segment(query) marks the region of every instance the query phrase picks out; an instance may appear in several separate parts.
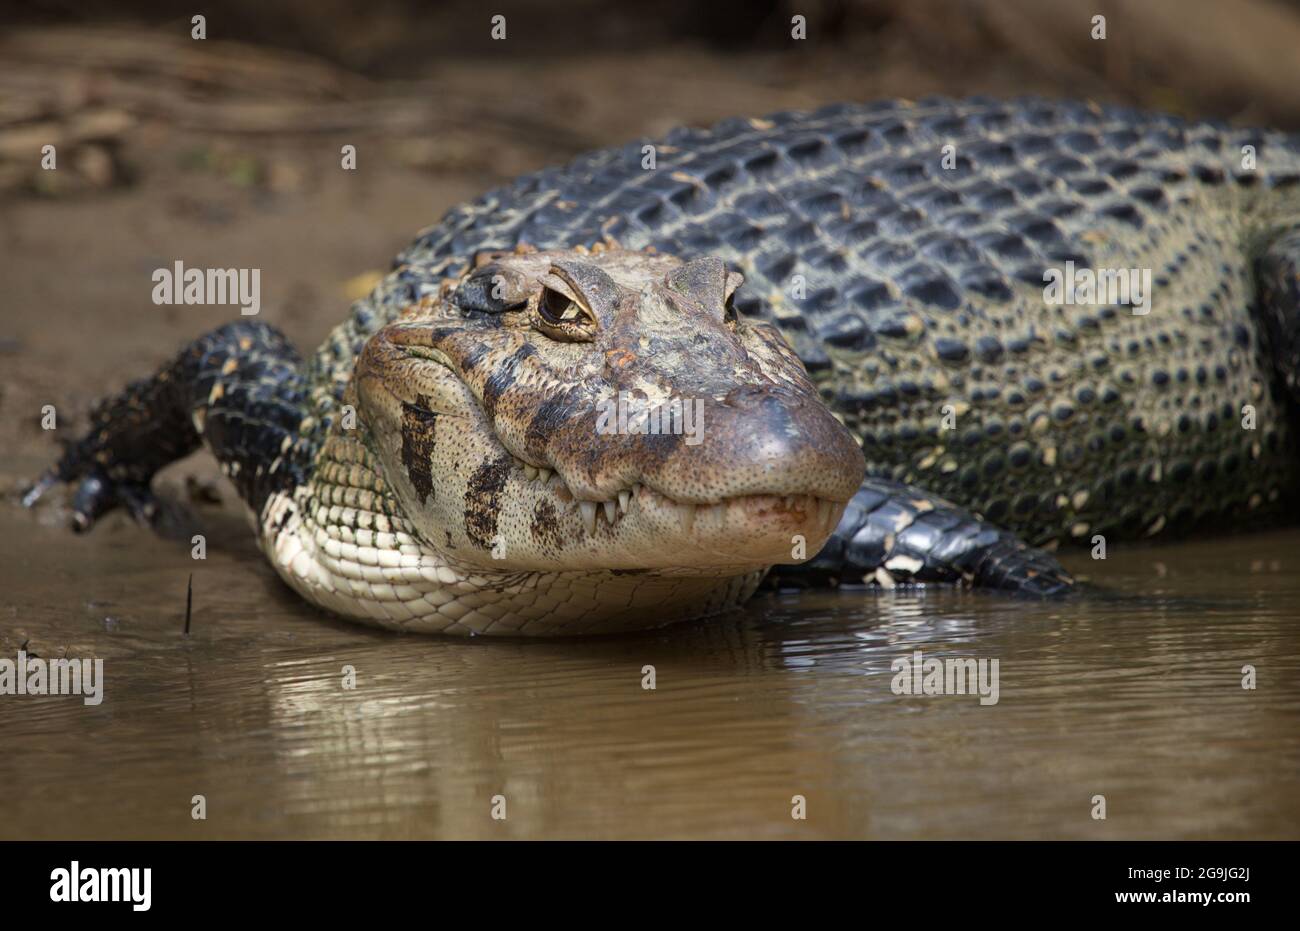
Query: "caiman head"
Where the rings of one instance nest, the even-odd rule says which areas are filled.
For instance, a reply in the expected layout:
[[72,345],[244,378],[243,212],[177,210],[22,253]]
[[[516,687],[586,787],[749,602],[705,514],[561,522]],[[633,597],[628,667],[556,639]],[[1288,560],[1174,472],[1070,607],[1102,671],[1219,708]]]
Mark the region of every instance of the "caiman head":
[[738,317],[730,300],[743,278],[715,257],[684,260],[668,255],[601,248],[482,254],[470,270],[375,335],[361,352],[353,379],[360,415],[389,487],[424,544],[464,571],[517,584],[521,573],[555,575],[559,586],[580,576],[590,593],[584,612],[617,614],[617,626],[646,626],[719,610],[749,595],[767,567],[813,557],[825,543],[863,477],[864,457],[850,433],[821,402],[803,367],[775,328]]

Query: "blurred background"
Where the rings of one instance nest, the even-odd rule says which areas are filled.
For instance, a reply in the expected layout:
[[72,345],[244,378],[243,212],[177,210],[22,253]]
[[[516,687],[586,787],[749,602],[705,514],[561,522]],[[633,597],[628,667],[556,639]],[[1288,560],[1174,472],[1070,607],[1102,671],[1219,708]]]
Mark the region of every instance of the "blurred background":
[[[469,171],[500,178],[597,146],[691,122],[840,99],[980,93],[1070,95],[1151,106],[1189,115],[1268,123],[1291,129],[1300,124],[1300,0],[713,0],[706,4],[676,0],[510,0],[487,7],[472,1],[373,0],[363,4],[338,0],[216,0],[202,5],[207,40],[192,40],[191,10],[155,0],[0,1],[0,190],[54,194],[150,178],[176,159],[169,146],[197,140],[241,182],[275,191],[293,188],[309,168],[290,169],[257,148],[273,138],[311,144],[333,134],[380,139],[390,164],[440,174]],[[44,177],[33,173],[27,145],[43,132],[70,144],[77,171]],[[506,37],[493,39],[490,17],[505,16]],[[806,39],[790,37],[795,14],[806,19]],[[1094,39],[1092,18],[1106,17],[1106,40]]]

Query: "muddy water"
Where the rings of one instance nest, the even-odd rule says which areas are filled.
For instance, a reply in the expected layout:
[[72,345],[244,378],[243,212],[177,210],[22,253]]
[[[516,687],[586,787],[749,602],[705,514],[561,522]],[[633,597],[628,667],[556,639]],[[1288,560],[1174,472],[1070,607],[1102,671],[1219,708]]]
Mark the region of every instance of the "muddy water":
[[[82,539],[54,527],[58,512],[23,513],[6,501],[0,513],[0,654],[93,655],[105,659],[105,700],[94,708],[73,697],[0,697],[0,837],[208,838],[349,837],[427,838],[648,837],[879,838],[1295,838],[1300,831],[1300,531],[1110,553],[1105,562],[1071,558],[1106,593],[1048,605],[959,593],[770,595],[725,618],[626,637],[563,642],[463,641],[388,635],[329,620],[296,600],[264,565],[232,509],[198,515],[211,544],[206,561],[191,561],[188,545],[152,537],[117,517]],[[976,696],[899,696],[891,690],[893,660],[920,650],[926,656],[998,659],[999,703],[982,706]],[[192,635],[182,636],[186,580],[194,573]],[[207,820],[190,818],[194,795],[206,797]],[[794,795],[806,797],[807,820],[790,818]],[[1257,668],[1258,689],[1241,688],[1246,663]],[[1096,794],[1106,796],[1106,821],[1090,817]],[[655,666],[657,689],[641,688],[645,665]],[[506,820],[490,817],[496,795],[506,797]],[[356,688],[342,688],[343,666],[355,667]]]

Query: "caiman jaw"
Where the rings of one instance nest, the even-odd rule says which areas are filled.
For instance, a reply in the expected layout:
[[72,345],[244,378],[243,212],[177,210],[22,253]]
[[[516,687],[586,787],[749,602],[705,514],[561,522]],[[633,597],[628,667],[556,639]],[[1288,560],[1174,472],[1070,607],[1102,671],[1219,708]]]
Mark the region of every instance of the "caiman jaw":
[[719,559],[734,558],[739,566],[753,561],[755,551],[762,553],[762,537],[772,537],[771,551],[778,561],[790,560],[793,537],[800,536],[819,549],[841,518],[846,502],[804,494],[745,494],[710,502],[679,501],[639,482],[621,489],[609,498],[596,501],[576,498],[559,473],[515,460],[526,481],[537,484],[540,494],[548,495],[560,505],[576,511],[585,535],[597,542],[623,526],[625,520],[636,520],[661,533],[666,544],[704,549]]

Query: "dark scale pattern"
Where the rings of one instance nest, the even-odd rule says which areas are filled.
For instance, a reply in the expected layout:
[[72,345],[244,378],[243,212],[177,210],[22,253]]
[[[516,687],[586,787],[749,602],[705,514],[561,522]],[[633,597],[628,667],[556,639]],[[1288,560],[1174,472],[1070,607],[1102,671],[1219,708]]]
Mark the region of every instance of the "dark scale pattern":
[[[589,154],[565,166],[545,169],[452,210],[398,258],[398,271],[339,328],[314,361],[322,410],[340,395],[356,351],[374,329],[486,249],[588,245],[610,236],[625,247],[722,256],[747,276],[735,302],[741,313],[777,322],[819,383],[826,399],[861,438],[873,475],[919,486],[990,515],[1036,539],[1159,532],[1181,508],[1200,521],[1246,520],[1282,511],[1294,477],[1293,432],[1277,393],[1269,340],[1252,314],[1253,262],[1266,243],[1259,234],[1300,220],[1300,141],[1282,134],[1184,122],[1171,116],[1077,102],[932,99],[834,107],[676,131],[656,144],[656,168],[644,170],[642,142]],[[1043,272],[1065,264],[1151,269],[1155,292],[1150,315],[1134,317],[1127,307],[1045,306]],[[1214,426],[1222,408],[1256,404],[1260,426],[1254,433]],[[1178,460],[1215,463],[1182,481],[1167,472]],[[1030,451],[1017,471],[1001,464],[1013,440]],[[1241,145],[1256,146],[1257,172],[1241,171]],[[1134,472],[1149,477],[1129,486],[1120,480]],[[1185,414],[1191,429],[1174,429]]]

